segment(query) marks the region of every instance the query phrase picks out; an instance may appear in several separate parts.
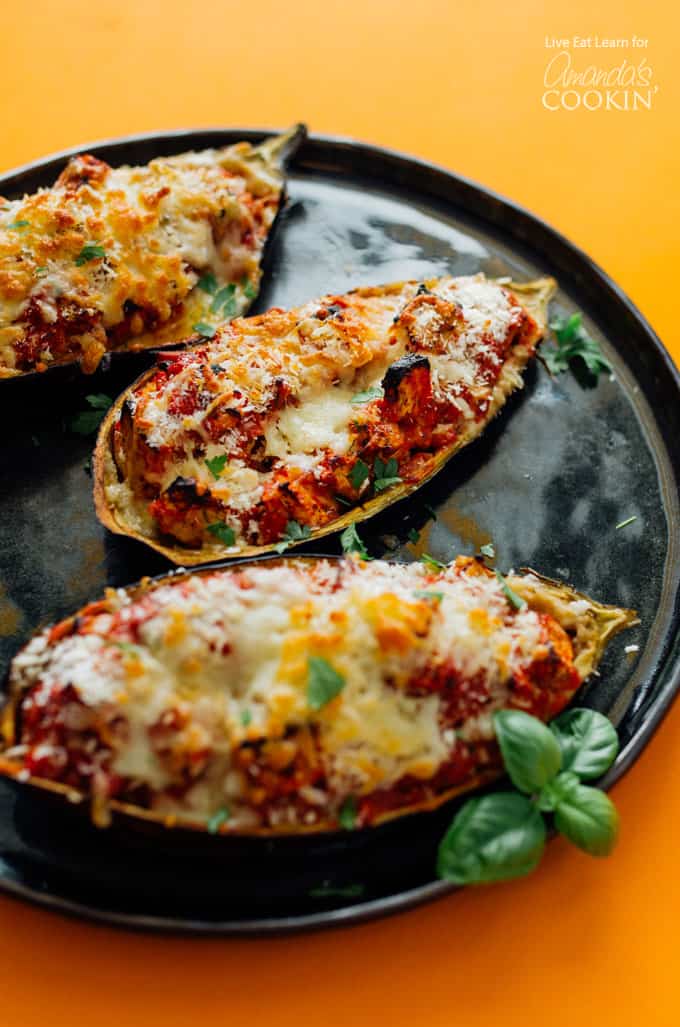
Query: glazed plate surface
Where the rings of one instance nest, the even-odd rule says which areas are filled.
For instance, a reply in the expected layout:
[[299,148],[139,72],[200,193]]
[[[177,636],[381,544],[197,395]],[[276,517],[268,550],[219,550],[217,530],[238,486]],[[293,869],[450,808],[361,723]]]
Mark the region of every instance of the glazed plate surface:
[[[620,728],[621,751],[604,784],[610,784],[630,766],[651,736],[680,685],[679,578],[680,387],[678,373],[656,336],[620,290],[573,245],[527,212],[456,175],[396,153],[345,140],[312,136],[301,148],[290,169],[289,200],[270,248],[266,282],[253,312],[297,304],[323,293],[402,279],[477,272],[523,280],[550,274],[560,282],[552,316],[583,310],[586,328],[599,340],[615,371],[592,388],[568,373],[553,379],[539,363],[482,438],[461,453],[428,485],[360,527],[372,555],[407,561],[427,552],[444,561],[493,541],[500,570],[528,565],[604,601],[637,608],[642,623],[611,644],[599,671],[576,700],[610,715]],[[451,890],[433,877],[436,846],[454,810],[411,816],[365,832],[276,841],[211,838],[196,840],[169,833],[159,847],[141,832],[130,837],[91,828],[81,809],[54,805],[35,793],[0,781],[0,890],[67,912],[125,926],[200,933],[266,933],[342,924],[407,908]],[[67,615],[104,590],[170,569],[168,562],[141,544],[107,533],[95,519],[88,465],[94,439],[75,435],[68,426],[94,393],[115,396],[152,362],[149,353],[115,359],[88,379],[70,370],[1,384],[0,420],[5,441],[0,460],[0,674],[35,627]],[[236,130],[160,134],[94,145],[86,149],[112,164],[144,162],[155,156],[261,137],[263,132]],[[11,197],[53,182],[66,159],[61,154],[0,178],[0,194]],[[315,542],[314,552],[339,553],[337,536]],[[414,527],[421,535],[416,545],[406,540]]]

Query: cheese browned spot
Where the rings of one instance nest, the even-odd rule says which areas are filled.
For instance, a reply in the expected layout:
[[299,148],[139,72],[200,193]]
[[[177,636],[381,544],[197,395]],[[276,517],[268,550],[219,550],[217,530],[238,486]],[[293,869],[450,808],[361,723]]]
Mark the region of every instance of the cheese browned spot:
[[[345,799],[355,797],[363,824],[412,805],[435,802],[499,770],[491,713],[498,708],[517,707],[549,720],[567,703],[583,679],[574,662],[598,643],[591,624],[589,641],[572,642],[593,614],[593,605],[561,587],[561,608],[533,574],[524,592],[533,598],[519,611],[509,603],[497,578],[474,560],[460,557],[450,568],[435,573],[422,564],[313,560],[257,564],[172,578],[130,594],[118,589],[71,620],[41,633],[15,657],[9,680],[19,733],[4,756],[33,778],[55,781],[100,799],[123,801],[159,815],[202,824],[226,805],[231,814],[224,830],[282,830],[334,823]],[[541,604],[554,603],[571,634]],[[329,692],[319,691],[319,674],[333,685]],[[512,586],[522,589],[524,579],[516,576]],[[616,610],[620,627],[628,615]]]

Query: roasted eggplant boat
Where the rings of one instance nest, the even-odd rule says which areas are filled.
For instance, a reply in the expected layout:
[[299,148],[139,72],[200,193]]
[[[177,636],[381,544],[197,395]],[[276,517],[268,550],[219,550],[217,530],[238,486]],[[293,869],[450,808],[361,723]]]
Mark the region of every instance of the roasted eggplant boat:
[[245,313],[258,292],[264,246],[283,199],[283,163],[304,136],[304,127],[299,126],[256,147],[244,142],[221,148],[157,158],[144,167],[112,167],[87,153],[70,159],[54,186],[16,200],[0,199],[0,379],[13,377],[77,361],[85,372],[94,371],[105,353],[177,342],[197,332],[211,335],[215,323]]
[[635,619],[634,612],[600,604],[528,571],[504,579],[473,558],[460,558],[441,571],[425,565],[287,556],[172,575],[125,590],[114,590],[66,620],[37,634],[16,656],[10,668],[0,772],[75,801],[89,799],[96,824],[106,825],[112,811],[166,824],[241,835],[301,833],[371,825],[406,813],[432,808],[499,775],[502,766],[494,736],[492,713],[501,708],[519,708],[547,721],[561,711],[597,664],[608,639]]
[[211,340],[176,354],[167,354],[120,397],[102,425],[95,454],[95,501],[99,517],[110,530],[142,540],[180,565],[196,564],[226,556],[253,555],[336,531],[409,494],[436,473],[452,455],[478,435],[522,380],[522,374],[545,330],[547,304],[556,284],[550,278],[523,285],[488,280],[482,275],[403,283],[326,296],[289,311],[274,308],[262,315],[223,325]]

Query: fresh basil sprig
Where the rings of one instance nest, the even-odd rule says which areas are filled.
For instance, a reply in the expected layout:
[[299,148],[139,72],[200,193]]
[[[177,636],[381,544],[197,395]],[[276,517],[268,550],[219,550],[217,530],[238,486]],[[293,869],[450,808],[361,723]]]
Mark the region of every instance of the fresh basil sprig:
[[554,827],[584,852],[600,857],[608,855],[615,845],[618,832],[618,813],[605,792],[580,782],[601,775],[613,762],[618,751],[618,739],[615,730],[607,718],[593,710],[577,708],[564,713],[548,727],[535,717],[518,710],[498,710],[493,716],[495,730],[505,768],[518,791],[494,793],[470,800],[461,807],[439,846],[437,868],[439,876],[456,884],[486,883],[526,875],[539,864],[547,834],[544,814],[554,814]]

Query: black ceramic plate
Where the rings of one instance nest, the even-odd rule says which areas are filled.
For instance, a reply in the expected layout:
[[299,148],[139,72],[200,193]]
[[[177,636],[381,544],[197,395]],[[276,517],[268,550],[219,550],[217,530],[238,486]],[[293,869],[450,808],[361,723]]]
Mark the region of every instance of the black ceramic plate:
[[[528,564],[604,600],[638,608],[642,624],[611,644],[600,670],[578,699],[612,716],[620,730],[622,750],[605,783],[611,783],[629,767],[653,732],[679,686],[678,477],[680,470],[680,395],[678,375],[657,337],[617,287],[575,247],[527,212],[448,172],[395,153],[343,140],[315,137],[303,144],[290,173],[290,200],[270,252],[269,276],[257,308],[296,304],[317,294],[406,278],[478,271],[524,279],[550,273],[561,283],[554,313],[584,310],[588,329],[601,343],[615,370],[588,390],[570,372],[553,381],[539,364],[530,370],[525,386],[481,438],[414,496],[361,527],[374,553],[410,560],[424,548],[442,561],[493,539],[501,569]],[[169,833],[160,849],[142,834],[131,839],[92,828],[81,810],[53,805],[33,792],[0,781],[0,889],[53,908],[123,925],[205,933],[255,933],[342,924],[406,908],[451,890],[433,877],[435,846],[453,810],[417,815],[366,832],[277,842],[190,838]],[[71,434],[67,425],[92,393],[116,394],[150,362],[149,354],[119,360],[87,380],[69,372],[52,388],[48,376],[29,382],[0,382],[2,513],[0,536],[0,672],[36,625],[64,616],[102,591],[166,569],[167,563],[140,544],[107,534],[95,519],[87,470],[93,440]],[[262,135],[237,130],[163,134],[100,144],[88,149],[112,163],[142,163],[153,157]],[[0,193],[11,196],[53,182],[65,159],[62,154],[0,178]],[[411,527],[422,531],[416,547],[405,541]],[[330,538],[324,551],[338,553],[337,541]],[[425,503],[437,509],[437,521],[430,520]]]

